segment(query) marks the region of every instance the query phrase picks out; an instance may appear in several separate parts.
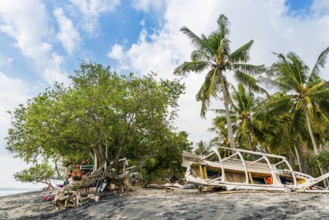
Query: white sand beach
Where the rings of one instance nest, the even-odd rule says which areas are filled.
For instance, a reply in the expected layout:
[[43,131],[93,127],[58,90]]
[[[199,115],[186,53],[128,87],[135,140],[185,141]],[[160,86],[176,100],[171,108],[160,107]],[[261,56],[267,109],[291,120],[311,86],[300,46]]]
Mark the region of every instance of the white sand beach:
[[42,196],[47,194],[47,192],[39,192],[27,193],[3,197],[0,197],[0,219],[326,219],[329,215],[329,194],[282,193],[235,193],[231,194],[207,193],[198,193],[195,191],[181,191],[167,192],[163,190],[150,190],[142,189],[135,192],[120,194],[101,196],[100,201],[87,203],[77,208],[73,208],[58,212],[53,212],[52,203],[49,201],[43,201]]

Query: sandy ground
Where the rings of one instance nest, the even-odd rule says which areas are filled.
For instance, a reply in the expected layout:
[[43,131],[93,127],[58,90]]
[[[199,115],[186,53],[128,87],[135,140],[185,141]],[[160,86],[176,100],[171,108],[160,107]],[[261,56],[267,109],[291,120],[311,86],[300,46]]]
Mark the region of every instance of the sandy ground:
[[208,193],[198,193],[195,191],[182,191],[166,192],[163,190],[140,190],[130,193],[102,196],[98,202],[91,202],[77,208],[74,208],[59,212],[52,212],[52,202],[47,202],[42,200],[42,196],[47,194],[47,192],[40,192],[20,194],[14,196],[0,197],[0,219],[329,219],[329,194],[284,193],[238,193],[230,194]]

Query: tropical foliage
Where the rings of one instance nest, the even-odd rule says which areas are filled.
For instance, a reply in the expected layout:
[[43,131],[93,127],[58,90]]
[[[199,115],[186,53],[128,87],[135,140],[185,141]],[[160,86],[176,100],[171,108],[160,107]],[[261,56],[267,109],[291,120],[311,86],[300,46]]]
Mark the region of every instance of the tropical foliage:
[[25,169],[21,171],[14,174],[14,178],[19,181],[23,182],[40,183],[44,183],[48,185],[49,187],[54,188],[51,184],[50,180],[53,176],[54,178],[55,170],[47,163],[43,163],[41,164],[36,164],[33,166],[27,169]]
[[[267,78],[263,80],[267,85],[278,89],[285,94],[270,101],[268,105],[273,105],[282,111],[290,110],[295,117],[305,117],[314,152],[317,156],[319,153],[319,149],[314,136],[312,125],[312,121],[316,121],[319,123],[323,122],[325,124],[329,124],[329,108],[328,110],[329,102],[328,98],[329,92],[329,83],[319,77],[319,69],[324,66],[329,49],[329,47],[323,51],[318,58],[312,70],[294,53],[288,53],[286,57],[282,54],[278,54],[278,61],[272,65],[267,74],[272,78]],[[301,118],[295,118],[296,122],[304,119]]]
[[211,96],[218,100],[220,92],[224,101],[225,112],[229,139],[231,148],[235,148],[235,143],[233,135],[229,106],[230,97],[228,89],[229,83],[225,74],[230,74],[238,81],[248,86],[252,90],[260,92],[266,92],[262,88],[257,85],[257,80],[252,76],[262,73],[265,67],[246,64],[250,57],[249,56],[249,51],[253,43],[253,40],[251,40],[231,53],[230,42],[228,38],[229,32],[229,22],[225,15],[220,15],[217,21],[218,29],[212,33],[207,37],[204,35],[198,36],[186,27],[181,28],[181,31],[189,37],[193,45],[196,49],[191,54],[191,61],[185,62],[175,69],[174,73],[178,75],[183,75],[190,72],[201,72],[206,71],[206,77],[199,91],[196,96],[197,101],[201,101],[201,116],[205,117],[206,112],[209,108]]
[[[95,153],[100,164],[116,161],[121,157],[127,157],[132,164],[143,164],[142,172],[147,182],[156,179],[162,179],[174,173],[182,173],[181,165],[181,154],[183,150],[193,151],[186,132],[177,132],[174,125],[178,109],[177,99],[184,91],[184,87],[179,80],[168,80],[158,79],[154,73],[140,77],[133,75],[120,75],[110,69],[99,64],[82,63],[79,69],[71,76],[72,84],[67,87],[57,84],[10,112],[12,119],[12,127],[8,130],[7,149],[27,162],[36,162],[40,157],[57,161],[61,158],[68,163],[85,159],[93,161]],[[191,54],[191,60],[183,63],[174,70],[175,75],[184,75],[191,72],[206,73],[201,87],[196,95],[196,100],[201,102],[201,116],[205,117],[210,108],[212,98],[223,101],[223,109],[215,109],[217,115],[213,120],[213,125],[209,130],[217,135],[209,143],[202,141],[196,143],[194,152],[201,155],[207,154],[211,146],[231,146],[287,156],[293,166],[301,171],[316,175],[321,171],[328,169],[329,117],[329,82],[320,77],[320,69],[324,68],[329,51],[329,47],[321,52],[311,70],[297,54],[291,52],[286,55],[276,53],[277,59],[267,70],[262,64],[257,66],[246,63],[250,60],[249,52],[253,42],[252,40],[232,52],[230,47],[229,32],[229,21],[223,14],[217,19],[218,29],[207,36],[203,35],[199,36],[186,27],[180,29],[190,39],[195,49]],[[16,174],[16,179],[23,181],[43,181],[54,173],[44,165],[36,165],[35,167]],[[30,178],[33,172],[39,175],[36,179]],[[39,177],[40,170],[48,175]],[[227,81],[232,76],[236,81]],[[261,87],[267,87],[267,92]]]
[[182,147],[187,147],[187,137],[176,132],[173,126],[173,121],[177,114],[177,100],[184,90],[184,86],[177,80],[167,80],[157,79],[155,74],[139,77],[132,74],[128,76],[119,75],[109,68],[98,64],[82,63],[80,69],[71,77],[72,85],[68,87],[57,84],[47,90],[10,113],[12,117],[12,128],[8,131],[7,144],[7,149],[28,162],[36,162],[41,156],[46,159],[60,156],[66,160],[77,161],[83,159],[93,160],[96,153],[100,165],[106,162],[116,161],[122,157],[127,157],[135,164],[142,161],[147,157],[166,158],[166,161],[161,161],[161,169],[169,169],[180,164]]
[[[278,60],[266,70],[265,75],[263,66],[256,66],[245,63],[249,60],[249,51],[253,41],[249,42],[233,52],[230,51],[230,43],[228,39],[229,29],[229,22],[223,14],[217,19],[218,29],[206,37],[205,35],[198,36],[185,26],[180,30],[189,37],[195,49],[191,54],[191,61],[185,62],[177,67],[173,73],[183,75],[190,72],[205,73],[205,79],[197,95],[197,101],[201,101],[201,116],[205,116],[206,111],[210,109],[210,97],[217,99],[222,97],[224,109],[216,109],[217,116],[213,120],[213,127],[208,130],[216,133],[216,137],[209,143],[215,145],[225,146],[229,143],[231,148],[236,147],[284,155],[288,157],[292,164],[297,166],[300,171],[314,172],[314,166],[310,167],[306,165],[314,164],[312,157],[319,154],[326,146],[328,142],[329,104],[329,83],[320,78],[320,69],[324,67],[329,50],[328,48],[321,52],[312,70],[295,53],[291,52],[286,55],[277,54]],[[226,77],[231,73],[238,83],[237,89],[233,86],[234,82],[228,82]],[[261,86],[267,87],[268,91],[263,90]],[[311,145],[313,153],[309,150]],[[261,96],[263,92],[267,96]],[[317,161],[321,163],[322,159]]]
[[196,143],[196,148],[194,152],[195,154],[204,156],[210,153],[209,148],[211,146],[204,141],[200,141]]
[[[255,110],[258,105],[260,99],[255,97],[254,93],[247,89],[241,84],[238,84],[238,88],[236,89],[232,86],[233,93],[231,97],[232,103],[230,107],[230,114],[232,122],[233,130],[236,139],[237,147],[248,149],[255,150],[256,146],[256,140],[262,141],[264,136],[262,129],[261,131],[260,126],[260,122],[254,118]],[[218,115],[213,121],[214,127],[221,127],[225,126],[226,122],[225,109],[217,109],[216,112]]]

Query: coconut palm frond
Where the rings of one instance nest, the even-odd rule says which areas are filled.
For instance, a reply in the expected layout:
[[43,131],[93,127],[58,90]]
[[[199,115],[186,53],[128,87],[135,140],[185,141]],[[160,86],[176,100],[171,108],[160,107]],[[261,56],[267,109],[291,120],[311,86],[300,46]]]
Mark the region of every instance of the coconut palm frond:
[[211,69],[206,76],[205,80],[196,96],[196,100],[199,101],[201,101],[201,116],[204,117],[209,108],[210,102],[210,98],[213,97],[217,98],[218,96],[218,94],[221,89],[221,85],[217,83],[216,83],[218,75],[216,73],[217,70],[215,69]]
[[202,51],[198,50],[194,50],[191,54],[191,61],[198,61],[203,60],[207,61],[211,60],[211,57],[207,54]]
[[282,91],[286,91],[290,89],[290,86],[288,85],[282,84],[282,83],[277,81],[277,80],[270,78],[261,76],[261,77],[258,78],[258,82],[261,82],[259,83],[265,85],[266,88],[273,90],[273,89],[277,89]]
[[261,109],[258,110],[263,111],[264,111],[268,114],[276,115],[280,115],[287,112],[291,109],[292,102],[292,98],[294,97],[289,96],[285,96],[281,97],[281,96],[279,97],[275,97],[270,100],[269,100],[264,104],[263,104]]
[[179,66],[174,70],[174,74],[177,75],[183,75],[189,72],[195,72],[199,73],[208,68],[211,66],[211,63],[207,61],[194,61],[190,62],[185,62]]
[[[214,110],[216,114],[220,114],[221,115],[226,113],[226,110],[224,109],[216,109]],[[233,113],[233,111],[229,112],[232,113]]]
[[219,38],[222,39],[226,39],[228,36],[230,32],[229,26],[230,24],[226,16],[222,14],[223,15],[220,15],[217,21],[217,23],[219,28],[218,35],[219,33]]
[[243,63],[234,63],[233,65],[232,63],[233,70],[237,70],[243,72],[244,72],[250,75],[258,75],[265,72],[266,70],[265,66],[263,65],[254,65]]
[[327,58],[329,51],[329,47],[326,48],[326,49],[321,52],[311,72],[310,76],[310,80],[311,82],[315,82],[319,80],[320,79],[319,77],[320,67],[324,68],[325,64],[326,64]]
[[250,59],[249,52],[250,49],[254,41],[252,40],[251,40],[233,52],[229,55],[229,59],[234,62],[246,62]]
[[203,51],[210,54],[214,54],[217,52],[207,44],[207,38],[201,38],[194,33],[186,27],[183,27],[179,30],[182,32],[186,35],[188,36],[192,43],[194,47],[195,47],[199,50]]
[[324,93],[327,94],[327,93],[329,89],[329,88],[325,88],[325,87],[327,83],[323,81],[319,82],[317,84],[313,84],[311,88],[308,88],[308,89],[306,93],[308,96],[318,94]]
[[266,90],[259,86],[256,79],[250,75],[240,71],[235,71],[235,72],[234,76],[236,80],[244,85],[245,85],[251,90],[259,93],[268,94]]

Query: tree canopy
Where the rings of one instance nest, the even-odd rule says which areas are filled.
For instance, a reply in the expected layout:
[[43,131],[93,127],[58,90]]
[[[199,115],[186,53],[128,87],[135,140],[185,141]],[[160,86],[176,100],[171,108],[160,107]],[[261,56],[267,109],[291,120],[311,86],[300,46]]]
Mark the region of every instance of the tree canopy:
[[[169,146],[179,151],[187,141],[187,137],[181,138],[181,143],[177,143],[175,136],[181,136],[174,130],[173,121],[177,115],[178,106],[177,101],[179,97],[184,91],[184,85],[177,80],[168,80],[158,79],[154,73],[140,77],[133,74],[127,76],[118,74],[110,69],[99,64],[87,63],[82,63],[79,69],[71,76],[72,84],[67,87],[56,84],[34,98],[21,105],[10,113],[12,117],[12,126],[9,130],[7,138],[7,149],[27,162],[35,162],[39,156],[46,158],[60,156],[69,160],[75,160],[89,157],[93,161],[95,153],[100,163],[116,160],[120,157],[126,157],[133,161],[138,161],[151,154]],[[181,154],[177,152],[180,159]],[[173,144],[176,140],[177,145]]]
[[47,163],[43,163],[41,164],[36,164],[33,166],[27,169],[25,169],[21,171],[14,174],[15,179],[22,182],[42,183],[44,183],[53,188],[54,188],[49,180],[50,179],[54,176],[55,172],[53,168]]

